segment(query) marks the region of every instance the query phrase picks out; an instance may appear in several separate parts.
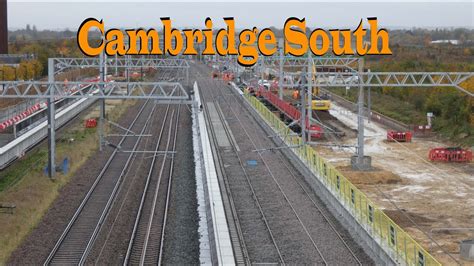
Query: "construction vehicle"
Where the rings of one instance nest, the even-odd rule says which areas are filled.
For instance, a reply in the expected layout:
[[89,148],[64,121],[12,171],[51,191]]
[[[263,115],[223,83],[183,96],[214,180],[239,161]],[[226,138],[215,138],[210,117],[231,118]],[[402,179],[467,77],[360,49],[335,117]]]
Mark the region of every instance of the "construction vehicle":
[[[331,105],[331,101],[327,99],[323,99],[319,97],[315,97],[319,99],[313,100],[312,99],[312,104],[311,108],[312,110],[321,111],[327,111],[329,110]],[[292,97],[295,100],[300,100],[300,91],[298,90],[293,90]],[[313,91],[315,91],[314,88]],[[316,90],[319,91],[319,89]]]
[[[312,100],[311,109],[317,111],[329,111],[329,110],[331,106],[331,102],[329,99],[328,95],[322,95],[321,96],[319,87],[313,85],[312,90],[312,95],[313,99]],[[300,93],[299,89],[295,89],[292,93],[292,98],[295,100],[300,100]],[[316,68],[313,61],[312,69],[313,67],[313,74],[312,79],[314,83],[316,80]]]
[[[312,96],[317,99],[312,100],[312,110],[321,111],[329,111],[329,110],[331,106],[331,102],[328,98],[327,95],[325,96],[320,95],[320,91],[319,87],[315,86],[313,86],[312,91]],[[316,81],[316,67],[313,60],[312,69],[312,74],[313,72],[312,80],[314,84]]]
[[[293,121],[297,121],[301,119],[301,112],[294,106],[288,102],[279,98],[277,95],[270,90],[266,89],[266,86],[260,85],[258,90],[255,96],[263,98],[270,103],[276,108],[283,114],[291,120]],[[308,118],[306,118],[305,123],[305,127],[310,133],[311,138],[320,139],[323,135],[323,130],[320,126],[311,124],[308,122]],[[301,128],[301,122],[300,125]]]

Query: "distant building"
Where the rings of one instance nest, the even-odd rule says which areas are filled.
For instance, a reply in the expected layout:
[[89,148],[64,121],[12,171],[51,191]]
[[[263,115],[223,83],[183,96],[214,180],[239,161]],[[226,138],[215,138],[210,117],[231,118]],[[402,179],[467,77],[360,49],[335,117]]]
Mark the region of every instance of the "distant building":
[[0,54],[7,54],[8,52],[8,29],[7,8],[7,0],[0,0]]
[[429,42],[432,44],[446,44],[459,45],[461,42],[458,40],[436,40],[434,41]]
[[4,65],[16,67],[20,64],[21,61],[24,61],[36,59],[36,56],[33,54],[0,54],[0,65]]

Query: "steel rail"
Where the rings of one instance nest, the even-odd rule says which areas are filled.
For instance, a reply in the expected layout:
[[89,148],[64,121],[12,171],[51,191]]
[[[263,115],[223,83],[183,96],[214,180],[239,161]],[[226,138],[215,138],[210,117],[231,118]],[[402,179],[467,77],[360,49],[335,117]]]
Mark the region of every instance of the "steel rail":
[[[349,246],[345,240],[343,239],[341,235],[330,220],[328,216],[323,212],[321,207],[315,202],[308,191],[298,179],[295,174],[295,173],[288,165],[283,158],[283,155],[279,152],[278,155],[279,160],[284,166],[291,174],[292,178],[301,188],[324,219],[328,224],[333,232],[335,233],[338,238],[343,244],[344,246],[349,252],[359,265],[362,265],[362,263],[351,248]],[[236,95],[232,92],[231,96],[235,97]]]
[[[249,185],[251,191],[256,204],[258,208],[263,220],[271,239],[272,239],[272,243],[274,246],[279,256],[279,259],[282,264],[285,264],[285,262],[280,249],[277,243],[276,242],[274,235],[269,225],[268,219],[267,218],[259,201],[254,188],[251,183],[249,176],[243,164],[242,160],[240,156],[236,151],[236,148],[233,143],[231,143],[234,152],[239,161],[240,166],[242,169],[248,185]],[[209,117],[209,112],[207,108],[207,105],[203,104],[204,108]],[[206,93],[202,93],[205,99],[206,97],[204,95],[207,95],[207,91]],[[217,97],[211,97],[211,99],[215,99]],[[215,139],[215,136],[212,137]]]
[[[66,238],[72,227],[88,201],[107,170],[119,151],[116,147],[104,166],[92,185],[88,192],[79,206],[68,224],[60,237],[50,253],[45,262],[44,265],[47,265],[51,263],[60,247]],[[139,111],[137,115],[131,123],[128,129],[132,129],[145,109],[145,108],[149,102],[148,99],[142,106]],[[127,137],[123,136],[118,145],[120,145],[125,141]],[[145,127],[151,115],[150,114],[145,123],[143,129]]]
[[[148,173],[147,178],[143,192],[140,202],[139,208],[136,216],[134,225],[130,239],[123,265],[125,265],[129,262],[132,251],[133,244],[135,240],[136,235],[138,228],[138,226],[145,202],[147,191],[149,186],[157,156],[153,154],[152,161]],[[162,137],[168,116],[169,110],[169,104],[165,113],[165,114],[159,135],[159,139],[156,144],[155,151],[158,151],[160,146]]]
[[[162,265],[163,250],[167,220],[169,205],[171,191],[173,170],[174,166],[174,154],[172,154],[169,177],[167,192],[166,199],[162,230],[161,234],[160,247],[158,261],[158,265]],[[176,144],[178,128],[179,123],[180,113],[181,106],[178,106],[178,112],[176,120],[175,127],[174,137],[172,150],[176,152]]]
[[[148,191],[157,156],[156,153],[153,157],[152,167],[151,165],[141,200],[139,210],[136,216],[134,226],[127,251],[126,257],[124,261],[124,265],[129,264],[134,250],[134,246],[139,229],[139,225],[144,217],[141,216],[145,215],[144,210],[145,201],[147,196],[152,191]],[[147,254],[150,235],[153,228],[153,221],[156,215],[154,213],[156,209],[156,205],[158,200],[158,192],[160,188],[166,163],[167,163],[166,157],[166,153],[163,158],[155,190],[154,191],[152,205],[150,209],[148,223],[145,232],[145,239],[141,248],[140,260],[139,264],[144,266]],[[174,159],[174,155],[172,155],[171,160],[165,202],[165,208],[163,211],[163,218],[161,222],[161,226],[160,244],[158,252],[158,264],[161,264],[162,259],[166,224],[170,198],[173,172]],[[177,115],[173,109],[171,116],[167,139],[166,150],[169,151],[170,141],[173,140],[172,149],[174,151],[176,147],[177,132],[179,123],[180,111],[180,107],[178,107]],[[162,136],[168,116],[168,112],[169,106],[168,107],[160,134],[160,140],[157,144],[156,149],[160,147]],[[172,139],[172,130],[174,126],[174,136]],[[175,124],[173,126],[173,120],[175,120]]]
[[[335,225],[331,222],[329,218],[322,210],[321,206],[317,204],[314,200],[310,195],[310,192],[304,187],[302,183],[296,176],[294,171],[289,167],[282,154],[278,152],[278,156],[279,160],[290,173],[292,177],[292,178],[301,188],[321,215],[330,227],[332,231],[336,234],[337,238],[342,242],[344,246],[349,252],[359,265],[362,265],[362,263],[351,248],[349,246],[335,227]],[[235,98],[236,95],[233,92],[232,95]]]
[[132,154],[128,158],[125,165],[120,174],[120,176],[115,185],[110,197],[107,202],[105,207],[93,232],[79,263],[82,266],[85,262],[87,257],[90,252],[95,241],[101,228],[103,223],[109,212],[109,210],[117,194],[118,189],[122,183],[123,177],[126,176],[126,172],[128,172],[128,166],[131,165],[131,161],[133,162],[135,158],[133,154],[137,149],[141,140],[146,129],[152,123],[148,124],[148,120],[152,117],[155,112],[156,104],[154,104],[151,112],[150,113],[146,123],[143,128],[132,150]]
[[[264,164],[268,172],[284,197],[306,234],[312,243],[315,249],[325,264],[328,265],[328,263],[324,256],[303,222],[285,193],[282,188],[280,184],[269,167],[264,157],[258,152],[260,158]],[[221,97],[228,103],[228,107],[231,111],[237,120],[243,130],[252,144],[255,150],[257,146],[250,135],[239,117],[235,111],[232,107],[231,103],[225,97]]]
[[[140,265],[144,265],[145,263],[146,254],[148,249],[148,245],[152,228],[152,224],[155,216],[154,213],[155,211],[158,198],[158,192],[161,184],[161,180],[163,176],[164,171],[166,162],[166,158],[163,158],[159,174],[158,179],[157,185],[153,196],[152,207],[150,210],[150,212],[145,236],[145,240],[142,247],[142,251],[140,259]],[[170,141],[171,137],[172,126],[170,125],[168,133],[168,137],[166,146],[166,150],[170,149],[169,148]],[[173,118],[174,116],[174,109],[170,117]]]

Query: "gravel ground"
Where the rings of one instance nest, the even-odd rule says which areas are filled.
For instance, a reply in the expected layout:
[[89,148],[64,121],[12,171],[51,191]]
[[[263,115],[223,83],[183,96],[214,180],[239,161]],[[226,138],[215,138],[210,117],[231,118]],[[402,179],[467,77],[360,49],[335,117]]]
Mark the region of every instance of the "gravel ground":
[[[192,143],[190,121],[190,114],[187,107],[181,107],[177,145],[177,150],[173,178],[170,207],[166,232],[164,256],[165,263],[169,261],[179,263],[199,263],[199,245],[197,233],[197,212],[194,177],[194,167],[192,153]],[[102,264],[122,264],[126,254],[146,180],[151,161],[148,154],[138,154],[135,159],[123,183],[98,237],[87,262]],[[166,110],[166,106],[160,105],[155,113],[152,127],[148,130],[148,134],[154,134],[154,138],[145,138],[140,144],[139,150],[151,150],[155,148]],[[159,150],[165,150],[168,126],[165,126]],[[164,200],[160,196],[156,211],[162,210],[164,206]],[[167,183],[161,183],[159,195],[165,195]],[[155,164],[155,171],[158,172],[162,160],[160,156]],[[169,118],[175,106],[171,105],[169,112]],[[156,186],[156,182],[151,182],[149,189]],[[165,180],[168,170],[163,174],[163,180]],[[189,197],[182,197],[182,195],[189,195]]]
[[[191,130],[191,117],[188,107],[182,106],[177,136],[177,148],[173,177],[170,203],[164,248],[164,264],[199,264],[199,249],[197,207],[195,185]],[[142,154],[137,156],[126,178],[96,241],[87,263],[106,264],[122,264],[125,257],[145,184],[148,171],[151,162],[150,158],[143,160],[143,157],[150,157]],[[155,134],[153,140],[147,142],[143,141],[140,145],[140,150],[151,150],[155,148],[157,137],[161,127],[166,110],[166,106],[157,106],[155,117],[150,134]],[[168,127],[165,127],[159,150],[165,150]],[[157,205],[157,211],[163,209],[164,201],[161,196]],[[163,190],[167,185],[162,182],[159,195],[164,195],[167,190]],[[162,158],[158,158],[154,169],[159,169]],[[156,182],[150,182],[150,188],[154,187]],[[167,169],[163,176],[163,181],[167,176]],[[175,106],[171,105],[169,116],[171,118],[171,109]]]
[[166,226],[164,248],[164,264],[199,264],[199,246],[198,225],[197,202],[193,152],[191,122],[191,113],[187,107],[182,107],[181,112],[180,127],[177,138],[177,151],[174,168],[173,181],[171,190],[170,209],[168,215],[168,222]]
[[[136,216],[145,184],[151,161],[148,154],[143,153],[134,155],[133,163],[130,166],[107,218],[102,227],[88,260],[88,263],[109,264],[122,264],[125,257]],[[146,137],[142,139],[137,150],[153,150],[158,140],[158,134],[160,131],[167,106],[157,106],[150,127],[147,129],[146,134],[153,134],[153,137]]]
[[[318,264],[323,263],[322,257],[328,264],[353,265],[358,263],[322,215],[328,216],[330,221],[358,259],[364,265],[373,263],[358,245],[352,240],[347,232],[326,209],[324,205],[304,181],[300,173],[292,167],[279,151],[270,151],[259,154],[252,151],[256,149],[274,147],[275,145],[238,101],[230,96],[231,91],[223,82],[202,78],[199,85],[207,91],[205,97],[209,100],[213,97],[220,96],[217,101],[220,105],[233,133],[241,151],[230,154],[222,153],[224,162],[227,166],[226,171],[233,196],[251,263],[264,263],[279,262],[279,256],[275,247],[271,240],[272,235],[285,263],[305,263]],[[268,230],[256,205],[256,201],[252,197],[257,198],[272,234]],[[246,160],[257,160],[257,166],[246,166]],[[243,163],[243,167],[235,161],[239,156]],[[255,196],[249,190],[249,182],[255,191]],[[207,77],[206,69],[200,68],[205,73],[202,77]],[[245,180],[245,173],[248,177],[249,181]]]
[[[194,168],[192,145],[191,118],[188,108],[182,106],[179,124],[177,150],[171,195],[171,200],[165,239],[164,262],[176,264],[199,264],[199,249],[197,203],[195,187]],[[42,220],[22,244],[12,255],[9,264],[39,264],[43,263],[100,171],[110,155],[112,150],[107,148],[104,152],[93,155],[76,173],[60,192],[60,194]],[[151,159],[143,159],[146,155],[136,155],[125,179],[95,243],[87,263],[110,264],[122,264],[124,258],[134,223],[149,166]],[[161,126],[165,110],[165,106],[157,106],[151,133],[156,133]],[[130,123],[140,108],[140,102],[118,120],[120,124],[125,125]],[[139,145],[141,150],[154,148],[156,141],[149,138],[144,138]],[[157,73],[162,76],[172,76],[169,72]]]
[[[69,221],[110,155],[112,150],[107,149],[103,152],[97,152],[86,161],[83,166],[79,168],[75,174],[68,183],[61,190],[59,195],[41,221],[37,226],[24,241],[17,250],[13,252],[8,263],[13,265],[36,264],[42,264],[47,257]],[[127,125],[131,122],[138,111],[140,107],[141,103],[139,102],[134,106],[119,119],[120,124]]]

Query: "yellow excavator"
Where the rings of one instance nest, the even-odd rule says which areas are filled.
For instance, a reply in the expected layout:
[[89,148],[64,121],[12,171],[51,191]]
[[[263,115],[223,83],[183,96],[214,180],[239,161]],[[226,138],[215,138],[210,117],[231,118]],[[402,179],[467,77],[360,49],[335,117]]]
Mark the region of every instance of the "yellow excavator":
[[[327,99],[322,99],[320,95],[320,91],[319,87],[315,86],[313,86],[312,90],[312,94],[313,98],[317,98],[312,100],[312,105],[311,109],[313,110],[322,111],[329,111],[329,110],[331,106],[331,101]],[[316,67],[315,65],[313,61],[312,70],[313,75],[312,78],[313,83],[315,83],[316,79]],[[299,98],[299,92],[300,91],[296,90],[293,93],[293,98]]]

